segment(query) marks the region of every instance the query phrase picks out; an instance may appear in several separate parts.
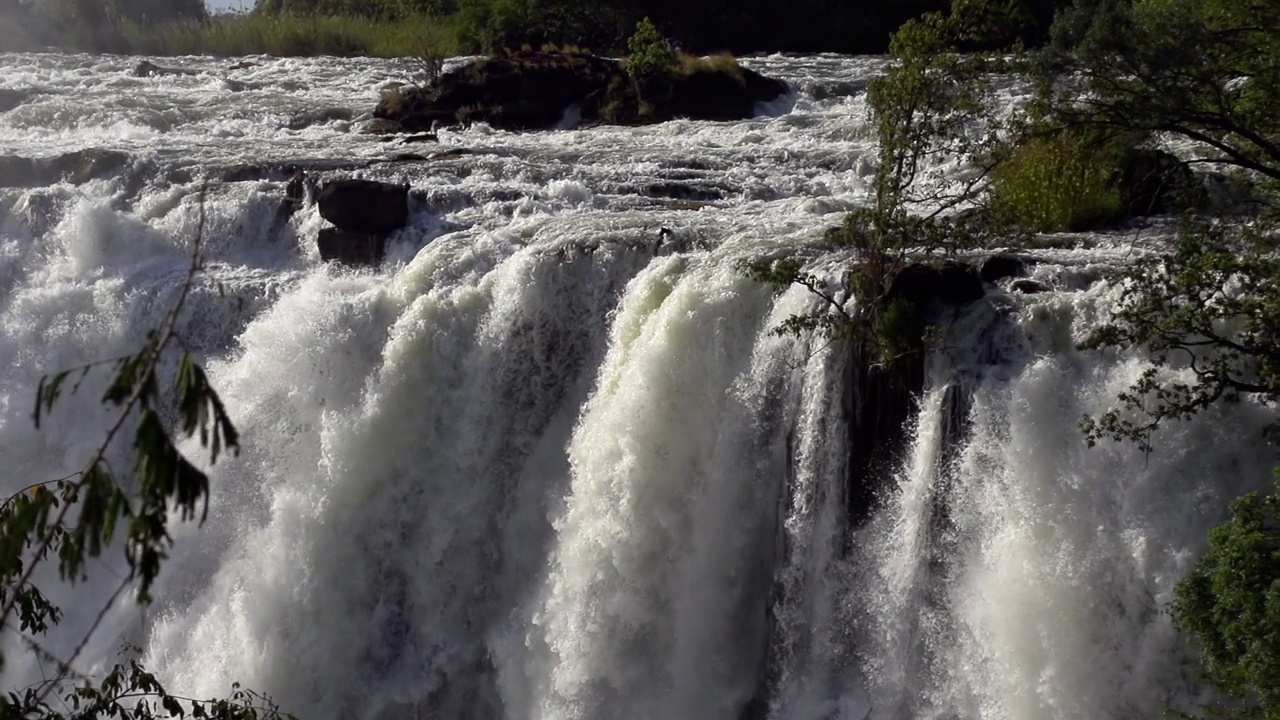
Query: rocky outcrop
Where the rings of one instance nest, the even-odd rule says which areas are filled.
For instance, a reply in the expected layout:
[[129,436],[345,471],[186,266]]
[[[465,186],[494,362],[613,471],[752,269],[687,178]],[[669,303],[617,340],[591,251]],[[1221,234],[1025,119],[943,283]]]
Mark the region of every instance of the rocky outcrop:
[[1013,281],[1009,287],[1010,291],[1025,294],[1037,294],[1049,291],[1051,288],[1044,283],[1034,280],[1024,278]]
[[1024,276],[1026,272],[1025,260],[1015,255],[994,255],[984,261],[979,271],[979,276],[983,282],[994,283],[1007,278]]
[[321,216],[336,226],[321,231],[317,240],[322,260],[361,266],[376,266],[382,260],[387,236],[406,225],[408,218],[408,187],[363,179],[343,179],[329,182],[319,189],[317,200]]
[[967,264],[955,262],[945,262],[940,264],[928,264],[920,263],[907,265],[895,274],[885,298],[888,302],[903,301],[919,310],[921,314],[928,314],[939,305],[952,306],[962,306],[982,298],[985,293],[979,271]]
[[376,267],[382,260],[385,250],[385,237],[375,236],[352,232],[341,228],[333,227],[320,230],[317,239],[317,243],[321,259],[326,262],[335,262],[349,265]]
[[1148,148],[1133,148],[1124,153],[1120,163],[1121,171],[1118,180],[1126,201],[1126,215],[1131,218],[1173,213],[1193,203],[1199,186],[1192,171],[1176,157],[1165,151]]
[[344,179],[329,182],[319,189],[318,202],[321,216],[338,227],[349,231],[377,235],[385,235],[403,227],[408,219],[408,186],[358,179]]
[[171,76],[193,76],[199,74],[195,71],[186,69],[160,66],[146,60],[142,60],[133,70],[133,76],[141,78]]
[[730,120],[750,117],[758,103],[772,100],[787,92],[786,84],[740,67],[701,67],[675,73],[659,92],[643,90],[627,73],[622,61],[581,53],[522,52],[504,56],[479,59],[444,75],[426,87],[404,87],[387,89],[373,115],[394,124],[406,132],[419,132],[445,126],[482,122],[504,130],[535,130],[598,124],[647,125],[679,117],[708,120]]
[[122,171],[130,164],[130,155],[118,151],[99,149],[87,149],[55,156],[42,158],[30,158],[18,156],[0,156],[0,187],[33,188],[64,182],[78,185]]
[[0,113],[7,112],[16,108],[26,102],[34,92],[26,89],[0,89]]
[[895,339],[901,345],[916,349],[887,358],[883,357],[882,338],[864,338],[855,341],[846,385],[845,412],[850,419],[848,436],[851,452],[847,481],[846,510],[853,528],[869,519],[880,501],[884,482],[900,464],[908,441],[907,424],[924,389],[925,375],[923,336],[928,325],[943,311],[963,307],[984,297],[986,291],[979,271],[969,264],[947,262],[938,264],[917,263],[905,266],[895,274],[883,301],[885,307],[897,304],[894,327],[881,330],[901,336]]

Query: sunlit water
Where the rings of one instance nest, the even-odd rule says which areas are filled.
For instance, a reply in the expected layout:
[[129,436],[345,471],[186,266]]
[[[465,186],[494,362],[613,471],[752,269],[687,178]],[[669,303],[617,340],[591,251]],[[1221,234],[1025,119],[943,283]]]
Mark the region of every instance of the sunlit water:
[[[1123,444],[1087,449],[1075,425],[1084,414],[1102,412],[1146,367],[1142,358],[1078,352],[1074,347],[1116,301],[1117,289],[1100,279],[1131,253],[1129,235],[1056,237],[1033,270],[1054,291],[1025,297],[991,286],[987,298],[947,321],[948,351],[929,360],[929,388],[914,415],[909,451],[872,520],[854,528],[845,519],[847,357],[834,346],[768,332],[813,302],[802,288],[776,296],[743,276],[741,262],[796,247],[816,256],[821,232],[866,198],[873,161],[862,90],[882,61],[831,56],[753,58],[748,65],[792,83],[793,92],[748,121],[511,134],[478,127],[410,146],[359,133],[383,83],[406,79],[411,66],[376,60],[269,60],[232,72],[230,60],[163,60],[201,71],[193,77],[131,78],[136,57],[0,55],[0,87],[34,89],[26,103],[0,116],[0,155],[40,157],[93,147],[126,151],[132,160],[124,173],[83,185],[0,190],[0,436],[6,491],[76,471],[102,440],[107,421],[93,377],[36,431],[30,417],[40,375],[130,351],[170,308],[204,213],[206,271],[178,325],[183,342],[203,357],[245,440],[242,454],[213,468],[213,506],[205,527],[182,526],[153,604],[143,612],[121,599],[76,663],[87,674],[116,662],[123,642],[136,646],[176,693],[210,697],[241,681],[307,720],[432,718],[737,720],[745,712],[780,720],[1152,718],[1196,700],[1193,662],[1166,614],[1173,592],[1232,496],[1265,486],[1274,457],[1260,434],[1275,412],[1245,403],[1163,429],[1149,458]],[[313,206],[286,220],[278,211],[289,171],[302,166],[411,183],[414,213],[377,273],[322,265],[313,242],[323,222]],[[69,619],[42,644],[67,655],[121,575],[115,557],[93,564],[88,584],[55,592]],[[51,670],[12,635],[5,641],[6,687],[27,685]],[[947,393],[969,399],[958,446],[947,446]]]

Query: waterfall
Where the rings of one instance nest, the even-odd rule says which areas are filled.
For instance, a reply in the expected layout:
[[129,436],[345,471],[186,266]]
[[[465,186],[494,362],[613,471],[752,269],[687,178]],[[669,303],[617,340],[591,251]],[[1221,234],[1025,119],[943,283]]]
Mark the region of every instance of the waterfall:
[[[205,525],[175,525],[175,545],[147,609],[117,600],[76,667],[101,674],[127,641],[174,692],[201,698],[227,694],[233,682],[266,694],[303,720],[1131,720],[1197,704],[1195,655],[1167,616],[1173,593],[1233,497],[1269,486],[1275,453],[1262,436],[1277,410],[1246,401],[1161,427],[1151,456],[1120,442],[1087,448],[1078,421],[1105,411],[1151,364],[1143,354],[1078,350],[1119,296],[1102,270],[1126,261],[1116,237],[1080,236],[1073,248],[1037,251],[1035,270],[1051,291],[1021,296],[988,284],[985,298],[937,317],[942,342],[910,369],[923,388],[894,407],[902,427],[859,425],[871,373],[847,340],[775,332],[789,317],[824,306],[802,286],[775,293],[745,276],[745,261],[795,253],[831,274],[848,258],[829,254],[815,239],[865,198],[870,170],[860,91],[880,60],[826,56],[748,60],[798,88],[790,103],[743,123],[689,123],[512,135],[481,127],[440,135],[441,155],[415,165],[380,164],[387,145],[354,132],[350,120],[400,68],[377,60],[263,60],[246,78],[255,88],[227,96],[217,59],[188,59],[199,75],[147,80],[121,77],[131,59],[0,56],[4,79],[38,88],[33,100],[0,117],[0,152],[29,156],[105,145],[133,159],[122,177],[0,189],[0,429],[5,491],[75,471],[101,440],[109,418],[98,402],[106,377],[92,376],[36,430],[29,417],[40,375],[130,351],[169,309],[202,226],[206,262],[178,332],[205,365],[244,439],[240,454],[211,467],[212,507]],[[259,164],[304,163],[317,178],[356,174],[413,185],[411,225],[391,237],[384,267],[358,270],[320,263],[313,241],[323,222],[314,206],[283,216],[284,183]],[[121,574],[121,558],[108,555],[74,588],[41,576],[68,618],[44,643],[55,653],[73,649]],[[44,669],[11,632],[4,640],[6,689],[39,680]],[[653,196],[657,185],[687,187],[698,203]]]

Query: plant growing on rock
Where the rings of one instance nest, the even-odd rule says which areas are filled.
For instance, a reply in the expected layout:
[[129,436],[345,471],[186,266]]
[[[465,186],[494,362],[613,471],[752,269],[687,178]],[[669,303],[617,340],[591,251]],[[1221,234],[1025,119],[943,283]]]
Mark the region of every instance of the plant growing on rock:
[[[995,145],[993,130],[975,134],[975,120],[986,118],[991,129],[996,121],[990,110],[990,90],[984,57],[957,53],[959,30],[947,15],[929,14],[904,26],[892,39],[894,62],[884,75],[873,79],[868,88],[868,103],[878,145],[871,206],[849,213],[840,227],[831,229],[824,238],[830,247],[854,251],[849,270],[834,285],[804,271],[799,260],[753,263],[748,270],[753,277],[781,289],[798,282],[824,301],[822,309],[787,320],[777,331],[790,333],[813,332],[856,339],[874,362],[886,363],[918,354],[926,345],[928,326],[919,320],[926,310],[891,294],[893,278],[908,264],[976,245],[982,239],[982,230],[973,220],[946,216],[957,207],[974,199],[988,174],[981,171],[961,190],[953,192],[930,176],[929,165],[935,158],[947,156],[981,157]],[[836,297],[847,294],[856,308],[851,313]]]
[[654,24],[646,17],[639,22],[635,32],[627,42],[630,54],[625,63],[627,74],[631,77],[641,104],[642,114],[649,114],[644,111],[656,104],[669,100],[674,88],[676,74],[680,68],[680,61],[674,50],[670,48]]

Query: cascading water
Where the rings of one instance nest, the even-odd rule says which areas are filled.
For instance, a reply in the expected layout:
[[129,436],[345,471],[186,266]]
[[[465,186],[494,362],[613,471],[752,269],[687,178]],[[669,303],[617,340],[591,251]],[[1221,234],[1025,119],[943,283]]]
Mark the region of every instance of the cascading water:
[[[752,58],[751,66],[793,83],[794,96],[745,123],[690,123],[516,135],[476,128],[442,135],[426,161],[388,162],[395,149],[356,131],[379,86],[407,69],[382,60],[267,60],[230,78],[229,61],[183,59],[198,75],[135,80],[124,57],[0,55],[0,87],[30,88],[26,102],[0,116],[0,156],[42,157],[93,148],[125,153],[120,171],[87,183],[0,188],[0,437],[6,491],[77,470],[101,440],[107,420],[93,377],[36,431],[29,416],[40,375],[129,351],[168,311],[201,221],[208,265],[178,326],[183,340],[201,355],[245,439],[242,453],[213,468],[213,507],[205,527],[183,526],[150,608],[119,600],[76,665],[89,674],[115,663],[122,640],[142,648],[144,661],[184,695],[214,696],[240,681],[308,720],[411,718],[772,720],[1150,718],[1195,701],[1194,665],[1164,610],[1230,498],[1265,485],[1274,458],[1261,433],[1276,412],[1245,403],[1162,429],[1151,457],[1125,445],[1086,448],[1075,423],[1105,409],[1146,367],[1142,358],[1076,351],[1117,294],[1096,269],[1124,262],[1125,238],[1077,236],[1039,254],[1035,272],[1055,290],[1027,297],[996,288],[946,323],[946,350],[931,357],[902,457],[867,521],[849,518],[849,354],[838,344],[771,334],[785,318],[816,306],[801,287],[775,296],[743,275],[742,262],[797,247],[811,253],[822,230],[866,197],[871,157],[860,92],[880,61],[829,56]],[[283,215],[284,175],[296,168],[407,181],[414,189],[412,225],[394,236],[382,271],[351,271],[319,263],[313,240],[322,223],[314,207]],[[74,589],[46,583],[69,617],[43,644],[65,655],[120,580],[112,559]],[[6,688],[40,678],[41,662],[14,636],[4,638]]]

